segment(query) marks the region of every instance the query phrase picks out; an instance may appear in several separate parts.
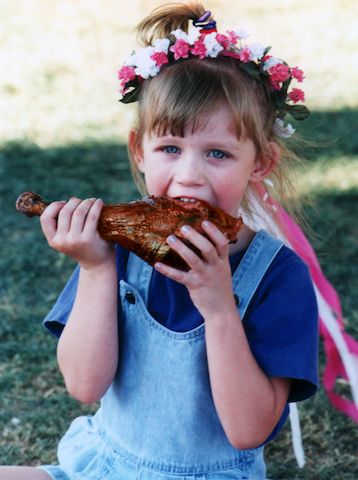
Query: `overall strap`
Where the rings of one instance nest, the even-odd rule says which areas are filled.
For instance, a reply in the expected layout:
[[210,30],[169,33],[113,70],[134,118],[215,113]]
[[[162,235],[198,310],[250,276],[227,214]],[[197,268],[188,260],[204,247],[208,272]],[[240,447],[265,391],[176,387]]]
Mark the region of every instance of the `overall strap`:
[[233,288],[235,294],[239,299],[238,307],[241,319],[243,319],[250,302],[265,274],[278,253],[283,246],[283,242],[271,236],[263,230],[260,230],[252,241],[232,278]]
[[137,291],[142,297],[146,305],[148,305],[149,286],[153,270],[151,266],[139,258],[138,256],[131,252],[128,259],[126,272],[126,276],[125,280],[130,284],[136,287]]

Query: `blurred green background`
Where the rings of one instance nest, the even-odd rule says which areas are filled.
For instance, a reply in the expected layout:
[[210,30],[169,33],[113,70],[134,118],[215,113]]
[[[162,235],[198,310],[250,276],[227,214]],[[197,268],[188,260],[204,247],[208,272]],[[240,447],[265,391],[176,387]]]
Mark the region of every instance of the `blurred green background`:
[[[0,232],[0,464],[33,465],[56,462],[56,445],[72,419],[77,415],[94,412],[98,406],[81,405],[66,393],[56,362],[56,340],[42,328],[41,321],[51,307],[74,267],[73,261],[49,248],[40,230],[38,219],[29,219],[17,213],[13,205],[18,195],[28,189],[36,191],[48,201],[73,197],[100,196],[105,202],[126,201],[138,198],[139,194],[131,179],[125,144],[135,107],[121,105],[117,71],[136,46],[134,26],[154,8],[163,3],[158,1],[84,0],[2,0],[0,21]],[[300,197],[311,200],[305,209],[309,225],[315,233],[311,239],[325,274],[339,292],[346,322],[346,330],[358,340],[358,227],[357,222],[358,178],[358,5],[357,1],[321,0],[264,0],[247,2],[223,1],[205,1],[205,7],[213,11],[220,31],[242,27],[251,34],[247,42],[273,46],[272,53],[304,71],[306,77],[303,86],[312,115],[304,125],[296,125],[302,136],[308,136],[315,144],[303,152],[308,161],[308,167],[295,171]],[[269,477],[277,479],[358,479],[358,425],[331,407],[322,387],[317,396],[299,405],[307,464],[299,470],[293,456],[289,424],[266,450]],[[335,388],[350,399],[350,391],[341,379]],[[322,372],[325,362],[321,344],[320,367]]]

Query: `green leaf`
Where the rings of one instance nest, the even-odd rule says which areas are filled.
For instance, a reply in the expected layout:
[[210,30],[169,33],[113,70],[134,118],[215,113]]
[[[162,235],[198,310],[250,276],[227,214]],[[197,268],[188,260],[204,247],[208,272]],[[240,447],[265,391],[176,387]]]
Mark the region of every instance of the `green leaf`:
[[282,88],[280,89],[285,90],[286,94],[287,94],[288,89],[290,85],[292,78],[291,76],[283,82],[282,87]]
[[268,48],[267,46],[264,52],[263,57],[266,56],[271,49],[272,48],[270,45]]
[[134,88],[128,92],[124,95],[122,99],[118,100],[122,103],[127,104],[135,102],[139,100],[140,88]]
[[282,89],[280,90],[275,90],[271,93],[271,97],[273,101],[275,106],[277,109],[281,109],[286,100],[287,96],[287,90]]
[[131,80],[125,84],[124,89],[125,90],[130,89],[123,97],[123,98],[119,100],[122,103],[126,104],[135,102],[139,100],[140,89],[141,85],[137,77],[135,79]]
[[283,108],[287,113],[291,115],[294,119],[300,121],[304,120],[310,115],[310,111],[309,110],[306,106],[302,105],[288,105],[286,104]]
[[260,72],[259,65],[252,61],[245,63],[240,62],[240,67],[252,76],[258,80],[262,80],[262,72]]

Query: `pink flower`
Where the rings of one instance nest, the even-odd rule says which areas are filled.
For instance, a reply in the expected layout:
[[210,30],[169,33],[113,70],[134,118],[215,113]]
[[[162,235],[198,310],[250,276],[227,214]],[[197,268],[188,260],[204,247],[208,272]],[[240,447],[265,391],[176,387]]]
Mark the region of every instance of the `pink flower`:
[[181,39],[177,39],[174,45],[170,47],[170,52],[171,50],[174,54],[174,59],[177,60],[180,58],[188,58],[189,54],[189,49],[190,45],[185,40]]
[[155,52],[149,57],[156,62],[157,67],[161,67],[163,65],[169,63],[167,55],[165,52],[161,51],[162,52]]
[[216,39],[226,50],[229,47],[230,43],[230,42],[227,36],[223,35],[224,34],[217,33],[216,35]]
[[281,83],[288,79],[290,76],[289,68],[288,66],[281,63],[279,63],[271,68],[270,67],[268,71],[270,75],[270,81],[273,83],[277,83],[275,84]]
[[199,57],[199,59],[203,59],[205,57],[206,53],[206,46],[202,39],[197,39],[199,40],[195,41],[194,46],[191,51],[192,54],[194,55],[198,55]]
[[123,81],[121,82],[124,84],[125,84],[134,79],[136,76],[134,68],[129,66],[124,66],[119,70],[118,75],[118,79]]
[[251,52],[251,51],[248,46],[245,46],[244,49],[240,50],[239,55],[240,60],[244,63],[248,62],[250,60]]
[[227,37],[230,43],[236,45],[238,41],[238,34],[233,31],[228,31],[227,29],[226,33],[228,34]]
[[299,101],[300,101],[304,102],[305,100],[304,92],[302,90],[295,88],[294,87],[290,93],[288,93],[288,99],[296,103]]
[[293,78],[297,79],[298,82],[302,82],[305,77],[303,76],[304,72],[297,67],[295,67],[291,69],[291,74],[293,77]]

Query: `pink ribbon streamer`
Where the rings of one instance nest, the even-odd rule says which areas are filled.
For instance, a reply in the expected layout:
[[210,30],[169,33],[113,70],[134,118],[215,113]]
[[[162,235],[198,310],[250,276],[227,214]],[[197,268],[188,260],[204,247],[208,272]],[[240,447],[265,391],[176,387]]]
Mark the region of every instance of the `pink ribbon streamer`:
[[[340,301],[337,293],[329,281],[325,278],[313,249],[301,229],[287,213],[270,197],[267,198],[266,191],[261,184],[256,184],[256,189],[261,198],[266,198],[266,204],[270,205],[275,211],[274,217],[277,224],[293,250],[308,264],[312,279],[324,300],[334,314],[341,338],[345,343],[348,351],[352,354],[351,365],[356,381],[353,383],[358,383],[358,342],[344,331],[344,325]],[[358,404],[345,398],[334,391],[336,381],[339,377],[349,380],[349,376],[341,354],[337,346],[338,342],[327,327],[328,321],[320,310],[319,328],[319,332],[322,338],[327,362],[323,374],[322,383],[333,406],[358,423]]]

